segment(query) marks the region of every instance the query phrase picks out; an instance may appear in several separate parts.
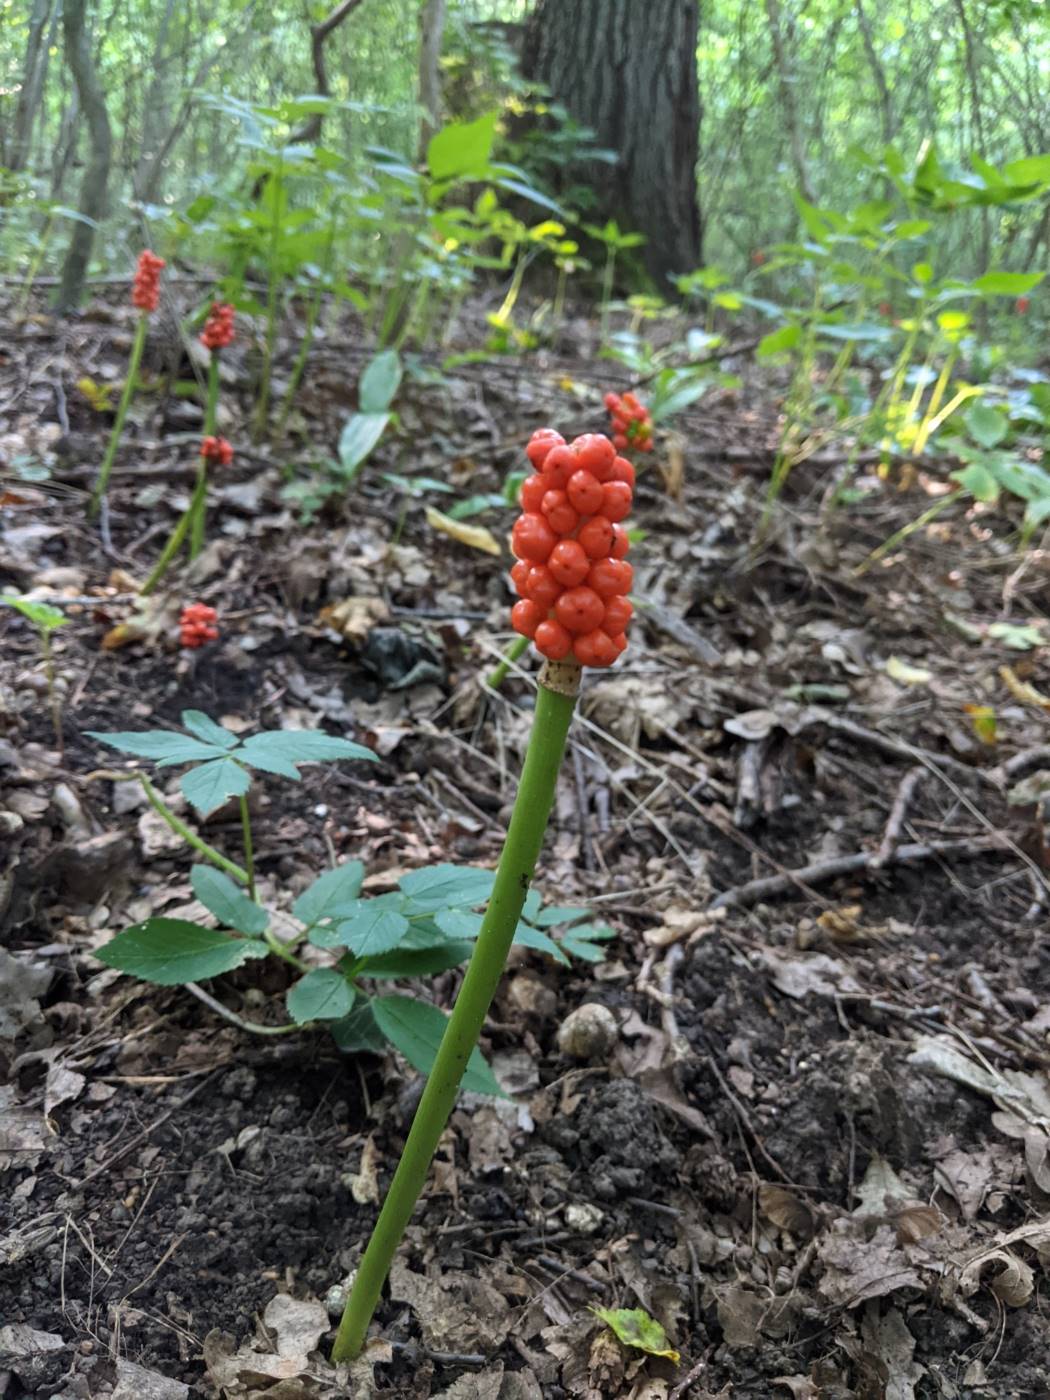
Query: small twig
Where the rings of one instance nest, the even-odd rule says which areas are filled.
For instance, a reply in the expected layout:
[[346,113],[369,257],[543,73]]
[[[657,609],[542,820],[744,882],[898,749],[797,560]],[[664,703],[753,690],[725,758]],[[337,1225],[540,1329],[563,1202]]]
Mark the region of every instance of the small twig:
[[909,770],[901,780],[878,850],[869,863],[871,870],[878,870],[890,861],[900,840],[903,825],[912,799],[926,773],[926,769],[920,765]]
[[[845,875],[870,871],[872,858],[866,851],[817,863],[785,874],[756,879],[719,894],[708,907],[712,909],[728,906],[747,907],[767,898],[790,891],[799,883],[814,884]],[[1010,849],[1005,838],[998,833],[988,837],[975,837],[962,840],[904,844],[896,848],[888,864],[900,864],[940,857],[973,858],[995,851],[1004,851]]]
[[579,1282],[596,1292],[603,1293],[607,1292],[607,1284],[580,1270],[567,1266],[552,1256],[542,1254],[535,1256],[535,1262],[549,1271],[558,1275],[559,1279],[567,1277]]
[[698,1361],[681,1380],[669,1394],[669,1400],[679,1400],[695,1381],[701,1377],[707,1366],[707,1357],[705,1356]]

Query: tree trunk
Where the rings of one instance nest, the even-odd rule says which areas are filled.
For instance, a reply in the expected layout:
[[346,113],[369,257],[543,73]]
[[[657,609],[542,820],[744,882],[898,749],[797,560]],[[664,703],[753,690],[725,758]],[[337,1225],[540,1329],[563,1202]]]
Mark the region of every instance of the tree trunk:
[[45,33],[51,14],[53,0],[34,0],[30,16],[23,79],[16,106],[12,139],[5,163],[12,172],[20,172],[26,168],[31,148],[34,124],[40,108],[48,62],[48,48],[44,41]]
[[420,131],[419,158],[423,162],[429,141],[441,124],[442,110],[442,93],[440,77],[440,59],[446,12],[446,0],[425,0],[421,13],[420,24],[419,102],[423,112]]
[[660,291],[665,292],[669,275],[694,269],[701,258],[701,229],[696,178],[700,117],[696,55],[699,8],[695,0],[539,0],[526,33],[523,67],[526,76],[543,81],[577,121],[593,130],[599,145],[617,151],[616,165],[588,161],[579,172],[593,190],[599,204],[595,213],[646,235],[645,262]]
[[104,96],[95,64],[85,18],[87,0],[64,0],[63,26],[66,57],[74,78],[89,136],[90,152],[81,190],[79,212],[87,222],[75,222],[54,305],[58,311],[67,311],[75,307],[82,294],[97,225],[106,212],[108,182],[112,152],[112,134]]
[[[311,56],[315,79],[315,96],[330,97],[330,88],[326,66],[324,48],[329,37],[349,16],[363,0],[341,0],[323,21],[311,26]],[[319,142],[323,127],[323,114],[319,112],[310,115],[290,139],[293,144],[307,143],[314,144]]]
[[764,0],[773,49],[783,114],[791,149],[792,159],[801,193],[810,204],[816,203],[809,176],[805,152],[805,143],[802,132],[796,99],[796,79],[782,30],[779,0]]
[[893,142],[896,128],[891,95],[884,68],[877,52],[869,19],[863,7],[862,0],[854,0],[857,19],[865,51],[877,89],[883,140],[887,146]]

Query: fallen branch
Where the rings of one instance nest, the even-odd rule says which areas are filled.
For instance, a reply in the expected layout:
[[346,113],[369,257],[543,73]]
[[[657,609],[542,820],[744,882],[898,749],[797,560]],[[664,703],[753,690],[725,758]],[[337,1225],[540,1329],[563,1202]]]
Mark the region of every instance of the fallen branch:
[[[791,891],[800,883],[813,885],[844,875],[865,873],[873,870],[873,858],[870,852],[860,852],[847,856],[834,858],[779,875],[760,878],[723,892],[710,903],[709,910],[729,906],[748,907],[764,899]],[[887,864],[905,864],[941,857],[963,859],[976,858],[989,852],[1008,850],[1009,846],[1004,837],[997,833],[991,836],[927,843],[909,843],[897,846]]]
[[878,850],[869,863],[870,869],[877,870],[889,863],[899,843],[904,822],[912,799],[927,770],[920,765],[908,771],[901,780]]

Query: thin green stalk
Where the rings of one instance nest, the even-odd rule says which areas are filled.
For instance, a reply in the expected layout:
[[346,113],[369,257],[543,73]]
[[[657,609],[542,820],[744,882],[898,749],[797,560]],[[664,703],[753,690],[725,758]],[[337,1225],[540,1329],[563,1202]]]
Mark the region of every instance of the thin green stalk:
[[50,707],[56,742],[56,746],[61,757],[64,751],[64,744],[61,719],[61,706],[56,688],[54,663],[50,631],[46,628],[41,630],[40,635]]
[[940,422],[937,416],[959,355],[959,348],[954,348],[947,357],[932,392],[921,419],[912,449],[916,458],[922,454],[931,435],[935,429],[934,425]]
[[264,930],[261,936],[273,954],[289,964],[301,973],[305,973],[310,970],[308,966],[291,952],[286,944],[269,930]]
[[[191,504],[189,557],[191,562],[197,558],[202,551],[204,544],[206,513],[206,482],[199,477]],[[220,388],[219,351],[212,348],[209,366],[208,387],[203,432],[205,437],[214,435],[216,430],[218,401]],[[200,468],[201,476],[206,478],[207,466],[202,458]]]
[[275,431],[278,438],[282,435],[307,363],[323,301],[323,284],[319,282],[308,309],[301,343],[279,411]]
[[177,524],[153,570],[140,590],[140,596],[146,596],[152,592],[160,581],[184,542],[194,517],[199,501],[203,500],[206,489],[207,475],[205,462],[201,459],[197,480],[189,505]]
[[616,249],[609,247],[603,276],[601,305],[600,312],[600,337],[602,346],[607,344],[610,313],[610,305],[613,293],[616,255]]
[[541,677],[532,729],[513,813],[481,930],[378,1221],[361,1261],[332,1350],[336,1363],[359,1355],[389,1268],[427,1177],[432,1158],[457,1097],[460,1082],[499,983],[544,838],[579,683],[579,667],[548,663]]
[[256,901],[256,894],[254,868],[254,853],[249,808],[246,795],[241,795],[239,801],[245,862],[245,868],[247,875],[247,894],[252,901]]
[[487,686],[492,689],[499,689],[509,672],[513,664],[522,656],[528,645],[528,638],[519,635],[506,650],[502,658],[489,674],[486,680]]
[[138,320],[126,377],[116,417],[96,484],[89,502],[89,517],[94,518],[97,514],[106,491],[136,382],[146,339],[149,312],[142,311]]
[[243,884],[248,882],[248,872],[209,845],[173,812],[160,795],[146,774],[139,772],[127,772],[102,770],[92,776],[105,778],[114,781],[140,781],[150,804],[171,829],[207,860]]
[[948,506],[959,499],[958,494],[954,492],[943,497],[906,525],[897,530],[881,544],[859,565],[854,568],[853,576],[858,577],[863,575],[874,565],[910,536],[931,522]]

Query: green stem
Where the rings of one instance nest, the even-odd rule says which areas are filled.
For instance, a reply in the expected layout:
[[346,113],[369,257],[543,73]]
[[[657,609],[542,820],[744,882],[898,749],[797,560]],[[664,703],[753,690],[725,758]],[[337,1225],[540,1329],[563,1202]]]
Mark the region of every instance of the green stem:
[[513,664],[522,656],[528,645],[528,638],[519,636],[510,645],[506,650],[502,658],[488,675],[486,682],[490,689],[499,689],[509,672]]
[[61,720],[61,707],[55,684],[55,672],[50,632],[43,628],[40,633],[50,707],[57,747],[60,757],[64,751],[64,744]]
[[173,812],[157,791],[146,774],[139,772],[106,771],[97,775],[106,777],[114,781],[140,781],[151,805],[171,829],[207,860],[243,884],[248,882],[247,872],[209,845]]
[[533,725],[512,817],[482,927],[378,1221],[364,1254],[340,1324],[332,1355],[336,1363],[359,1355],[389,1268],[427,1177],[432,1158],[456,1099],[460,1082],[500,980],[544,837],[579,684],[579,667],[548,663],[541,678]]
[[198,508],[198,502],[203,500],[206,489],[207,476],[206,465],[201,458],[197,480],[189,505],[177,524],[153,570],[140,590],[140,596],[146,596],[152,592],[160,581],[184,542]]
[[278,438],[282,435],[307,363],[322,305],[324,286],[319,282],[309,306],[302,339],[287,388],[283,397],[276,424],[275,433]]
[[254,902],[256,898],[253,843],[248,802],[246,795],[241,795],[239,799],[245,862],[245,869],[247,873],[247,890],[249,898]]
[[97,514],[106,490],[137,379],[146,338],[149,312],[142,311],[139,316],[129,362],[128,370],[113,428],[95,487],[90,498],[88,514],[92,519]]
[[[191,562],[196,559],[203,550],[205,533],[206,509],[206,489],[202,489],[199,477],[191,506],[189,557]],[[216,431],[218,402],[220,386],[219,352],[214,348],[211,352],[203,431],[205,437],[214,435]],[[202,459],[201,472],[206,475],[206,465]]]

